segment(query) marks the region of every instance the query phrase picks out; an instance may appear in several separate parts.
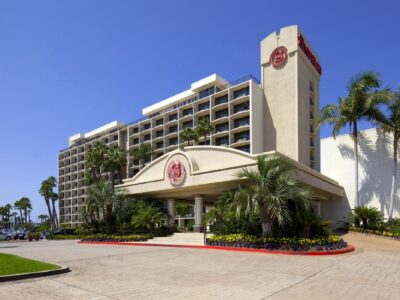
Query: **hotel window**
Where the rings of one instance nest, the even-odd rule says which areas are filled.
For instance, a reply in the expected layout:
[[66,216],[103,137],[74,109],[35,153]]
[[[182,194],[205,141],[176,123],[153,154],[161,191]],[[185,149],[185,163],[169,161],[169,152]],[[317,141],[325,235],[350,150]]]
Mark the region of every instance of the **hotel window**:
[[236,113],[250,109],[249,108],[249,102],[244,102],[246,103],[242,103],[234,106],[234,113]]
[[314,133],[314,126],[311,122],[310,127],[310,133]]
[[312,107],[310,110],[310,119],[314,119],[314,113]]
[[246,132],[235,133],[234,136],[234,142],[248,141],[250,137],[249,131],[244,131]]
[[243,146],[234,148],[235,149],[246,152],[250,153],[250,146],[248,145]]
[[227,136],[225,137],[223,137],[217,138],[215,143],[217,146],[228,145],[229,145],[229,137]]
[[199,111],[201,111],[209,108],[210,107],[209,102],[204,103],[200,104],[199,103],[198,110]]
[[206,97],[214,93],[214,87],[210,87],[210,88],[205,89],[199,92],[199,99]]
[[234,99],[245,96],[249,95],[249,87],[247,87],[236,91],[234,91]]
[[175,125],[176,126],[171,126],[169,129],[169,133],[174,133],[178,131],[178,127]]
[[314,91],[314,86],[312,81],[310,81],[309,89],[310,91]]
[[183,110],[183,117],[190,115],[194,114],[193,113],[193,110],[194,109],[191,108]]
[[312,135],[310,138],[310,147],[314,147],[314,138]]
[[216,132],[221,132],[230,130],[229,129],[229,125],[228,123],[225,123],[217,125],[216,126],[215,128]]
[[149,141],[151,139],[151,135],[149,134],[148,134],[144,136],[144,141]]
[[118,135],[114,135],[114,141],[117,141],[118,139]]
[[188,122],[184,122],[182,125],[182,126],[184,129],[187,128],[193,128],[193,121],[186,121]]
[[143,127],[143,130],[146,130],[150,128],[151,126],[151,125],[149,122],[147,125],[146,123]]
[[169,116],[169,121],[177,120],[177,114],[176,113],[174,114]]
[[314,105],[314,98],[312,93],[310,96],[310,105]]
[[163,147],[163,142],[160,142],[156,143],[156,149],[164,148]]
[[249,125],[249,117],[247,117],[249,116],[245,117],[234,120],[234,128],[240,127],[243,126]]
[[134,138],[136,139],[133,139],[132,144],[135,145],[139,143],[139,139],[138,138]]
[[227,103],[228,101],[228,95],[224,95],[224,96],[219,97],[215,99],[215,105],[218,105],[223,103]]
[[160,119],[156,120],[155,124],[156,126],[163,125],[163,119]]
[[160,130],[156,132],[156,137],[162,137],[164,133],[164,131],[162,130]]
[[178,138],[173,138],[169,139],[169,145],[177,145],[178,143]]
[[139,128],[138,127],[135,127],[135,129],[134,127],[132,131],[134,134],[139,132]]
[[310,151],[310,161],[314,161],[314,151],[312,148]]
[[222,117],[227,117],[228,115],[228,109],[222,109],[224,110],[220,110],[216,112],[215,113],[215,119],[224,118]]

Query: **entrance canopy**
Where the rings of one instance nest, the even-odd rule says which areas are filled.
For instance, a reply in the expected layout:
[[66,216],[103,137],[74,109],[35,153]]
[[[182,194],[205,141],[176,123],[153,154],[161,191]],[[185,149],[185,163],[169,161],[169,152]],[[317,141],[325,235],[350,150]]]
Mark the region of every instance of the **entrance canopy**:
[[[185,200],[192,199],[194,195],[203,195],[205,201],[214,201],[222,192],[246,183],[246,179],[237,179],[236,174],[243,168],[256,168],[257,156],[264,155],[270,157],[277,155],[284,156],[276,151],[254,155],[230,148],[214,146],[192,146],[170,152],[153,161],[133,177],[125,180],[117,188],[129,194],[148,198]],[[296,177],[311,187],[318,199],[325,200],[341,198],[344,194],[343,188],[335,181],[297,162],[287,158],[294,166]]]

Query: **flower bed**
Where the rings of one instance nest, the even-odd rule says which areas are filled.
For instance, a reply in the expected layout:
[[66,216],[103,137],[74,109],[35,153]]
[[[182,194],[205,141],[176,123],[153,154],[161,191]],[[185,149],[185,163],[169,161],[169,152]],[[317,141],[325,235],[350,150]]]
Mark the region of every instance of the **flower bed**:
[[367,229],[356,227],[349,227],[349,230],[352,231],[363,233],[376,235],[388,237],[398,239],[400,239],[400,232],[395,232],[385,231],[379,230]]
[[118,235],[96,234],[94,235],[90,235],[86,236],[81,239],[82,242],[134,242],[147,241],[147,240],[152,238],[153,236],[149,234],[138,234]]
[[209,238],[206,243],[209,246],[234,247],[243,248],[266,249],[271,250],[298,251],[331,251],[346,248],[347,244],[340,236],[334,235],[327,238],[316,238],[312,239],[304,238],[284,238],[262,237],[240,234],[232,234],[228,235],[215,235]]

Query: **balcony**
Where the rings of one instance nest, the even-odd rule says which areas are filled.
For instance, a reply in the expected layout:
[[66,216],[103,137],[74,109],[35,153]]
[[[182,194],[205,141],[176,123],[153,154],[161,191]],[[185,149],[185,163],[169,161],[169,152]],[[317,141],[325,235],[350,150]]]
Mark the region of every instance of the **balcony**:
[[247,116],[248,117],[244,117],[237,119],[234,120],[234,127],[235,129],[238,128],[246,126],[249,126],[249,117]]
[[218,146],[228,146],[229,144],[229,136],[225,136],[225,137],[216,138],[215,141],[215,145]]
[[224,109],[222,110],[216,111],[215,114],[215,118],[214,118],[215,120],[220,119],[226,117],[230,116],[229,115],[228,109]]
[[240,104],[238,104],[233,107],[233,113],[235,114],[241,112],[250,110],[249,109],[249,103],[248,101]]
[[204,102],[206,103],[199,104],[198,107],[198,112],[209,109],[210,107],[210,106],[209,102]]
[[219,124],[215,126],[215,133],[217,133],[229,131],[229,123],[227,122],[225,123]]
[[229,97],[228,99],[228,94],[215,98],[214,103],[215,106],[226,103],[228,103]]
[[240,98],[241,97],[248,96],[249,94],[249,87],[244,87],[246,88],[243,88],[239,90],[234,91],[233,98],[234,99]]
[[250,153],[250,145],[248,144],[249,145],[237,146],[233,147],[234,145],[231,146],[234,148],[234,149],[249,153]]

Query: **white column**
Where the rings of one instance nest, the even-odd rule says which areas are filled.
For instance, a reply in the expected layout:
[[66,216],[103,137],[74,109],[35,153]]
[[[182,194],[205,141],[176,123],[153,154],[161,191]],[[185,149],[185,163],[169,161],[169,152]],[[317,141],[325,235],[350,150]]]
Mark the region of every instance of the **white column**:
[[168,213],[170,217],[169,224],[169,226],[174,226],[175,224],[175,200],[173,199],[168,199],[167,202],[167,207]]
[[203,230],[203,200],[204,198],[200,195],[194,195],[194,200],[195,204],[194,209],[195,225],[193,227],[193,231],[196,232],[202,232]]

